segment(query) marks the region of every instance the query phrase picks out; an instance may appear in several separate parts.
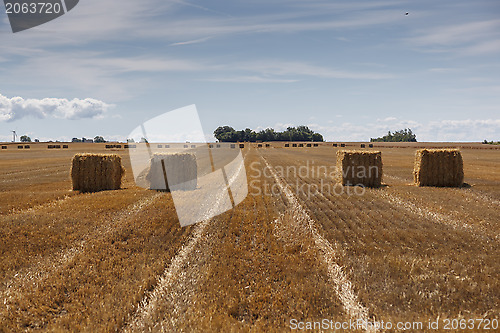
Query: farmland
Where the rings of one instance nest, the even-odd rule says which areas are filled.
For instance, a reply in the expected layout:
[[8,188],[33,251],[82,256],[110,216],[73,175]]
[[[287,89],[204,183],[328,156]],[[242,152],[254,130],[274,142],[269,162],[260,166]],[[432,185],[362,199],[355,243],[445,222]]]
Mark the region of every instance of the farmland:
[[[411,185],[415,149],[426,144],[374,144],[382,153],[384,173],[381,188],[358,189],[338,187],[329,171],[336,163],[337,148],[325,143],[309,148],[286,148],[274,142],[269,149],[247,144],[243,150],[250,195],[235,208],[205,222],[180,228],[171,193],[146,190],[135,185],[127,149],[108,149],[98,144],[72,144],[68,149],[48,150],[46,146],[33,144],[29,150],[8,149],[0,152],[0,331],[38,330],[59,331],[245,331],[268,332],[289,330],[292,318],[302,322],[328,320],[339,323],[359,319],[371,322],[422,322],[425,328],[429,321],[440,321],[439,330],[444,332],[445,319],[500,319],[500,249],[499,245],[500,207],[500,148],[475,144],[427,144],[433,147],[459,146],[462,152],[466,185],[462,188],[418,187]],[[120,190],[81,194],[73,191],[69,174],[72,155],[83,152],[100,153],[107,151],[120,154],[127,172]],[[308,172],[279,172],[283,170],[298,170],[306,165]],[[468,331],[484,331],[476,326]]]

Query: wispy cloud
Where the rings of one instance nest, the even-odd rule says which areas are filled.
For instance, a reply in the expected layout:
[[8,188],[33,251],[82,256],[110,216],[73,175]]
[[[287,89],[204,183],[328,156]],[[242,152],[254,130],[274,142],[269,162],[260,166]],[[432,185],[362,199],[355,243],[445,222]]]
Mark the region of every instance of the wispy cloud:
[[188,45],[202,43],[212,38],[213,37],[203,37],[205,38],[201,38],[193,40],[186,41],[180,42],[178,42],[170,44],[170,46],[177,46]]
[[240,67],[267,75],[274,75],[305,76],[310,76],[322,78],[347,79],[362,79],[375,80],[396,78],[393,74],[385,73],[362,71],[353,71],[343,70],[319,66],[303,62],[297,62],[268,60],[264,61],[243,63],[238,65]]
[[106,103],[92,98],[67,100],[69,99],[48,98],[40,99],[25,99],[21,97],[17,97],[9,98],[0,94],[0,121],[6,121],[8,122],[18,120],[29,116],[42,119],[52,117],[62,119],[69,119],[74,120],[88,118],[101,118],[112,105]]
[[417,36],[407,39],[408,45],[423,47],[425,51],[450,52],[459,52],[466,55],[474,55],[488,53],[492,53],[500,51],[499,41],[500,37],[500,19],[479,21],[443,26],[434,26],[416,32]]
[[254,76],[241,76],[237,77],[224,77],[216,78],[200,79],[200,81],[218,82],[225,83],[223,82],[244,83],[291,83],[298,82],[298,80],[288,79],[270,78],[266,77]]

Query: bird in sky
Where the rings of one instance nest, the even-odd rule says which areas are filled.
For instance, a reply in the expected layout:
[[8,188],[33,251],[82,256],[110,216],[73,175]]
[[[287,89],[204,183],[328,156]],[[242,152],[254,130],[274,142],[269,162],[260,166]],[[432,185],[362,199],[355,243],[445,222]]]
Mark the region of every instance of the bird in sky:
[[409,12],[406,12],[405,15],[409,15]]

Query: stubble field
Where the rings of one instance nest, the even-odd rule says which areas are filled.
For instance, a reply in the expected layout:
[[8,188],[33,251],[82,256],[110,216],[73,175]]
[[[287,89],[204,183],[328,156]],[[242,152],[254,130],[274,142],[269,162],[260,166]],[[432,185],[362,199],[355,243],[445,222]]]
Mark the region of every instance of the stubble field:
[[[327,318],[332,324],[360,320],[369,324],[358,331],[371,331],[376,323],[393,323],[378,331],[402,331],[396,323],[412,323],[411,331],[446,331],[445,322],[475,320],[473,327],[461,331],[491,331],[500,316],[500,249],[499,244],[500,204],[500,149],[484,149],[479,145],[462,147],[466,186],[462,188],[415,187],[411,185],[415,145],[380,145],[384,166],[383,186],[377,190],[337,186],[330,172],[335,164],[337,148],[325,144],[312,148],[259,148],[247,145],[243,150],[250,194],[234,209],[202,223],[180,228],[171,194],[142,189],[134,183],[127,150],[113,150],[121,155],[127,171],[121,190],[82,194],[71,191],[70,168],[72,156],[78,152],[105,152],[104,145],[76,144],[65,150],[47,150],[45,145],[32,145],[31,150],[0,150],[0,331],[101,331],[105,332],[180,331],[231,331],[273,332],[290,331],[292,322],[317,322]],[[428,329],[428,322],[438,320],[439,330]],[[490,330],[484,329],[489,319]]]

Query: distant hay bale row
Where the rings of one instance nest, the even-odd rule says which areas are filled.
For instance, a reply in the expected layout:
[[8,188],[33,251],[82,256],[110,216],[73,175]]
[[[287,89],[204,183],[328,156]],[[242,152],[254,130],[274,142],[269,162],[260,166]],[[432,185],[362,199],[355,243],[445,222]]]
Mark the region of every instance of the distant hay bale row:
[[381,152],[353,151],[337,151],[337,169],[339,182],[343,185],[361,185],[369,187],[381,187],[383,168]]
[[61,147],[61,145],[48,145],[47,148],[50,149],[60,149]]
[[462,187],[464,178],[463,163],[461,152],[457,149],[419,149],[416,153],[414,168],[414,180],[416,185],[421,186],[455,187]]
[[71,175],[73,186],[73,190],[78,190],[82,192],[95,192],[105,190],[116,190],[120,188],[123,175],[126,172],[121,163],[121,156],[114,154],[86,154],[76,154],[73,158],[72,162]]
[[146,172],[146,179],[149,183],[149,189],[170,191],[173,190],[195,190],[197,186],[197,164],[195,155],[187,153],[165,154],[156,153],[151,157],[149,169]]
[[3,150],[7,149],[7,146],[1,146],[2,151]]
[[122,145],[116,144],[109,144],[104,146],[106,147],[104,148],[109,149],[121,149],[122,147]]

